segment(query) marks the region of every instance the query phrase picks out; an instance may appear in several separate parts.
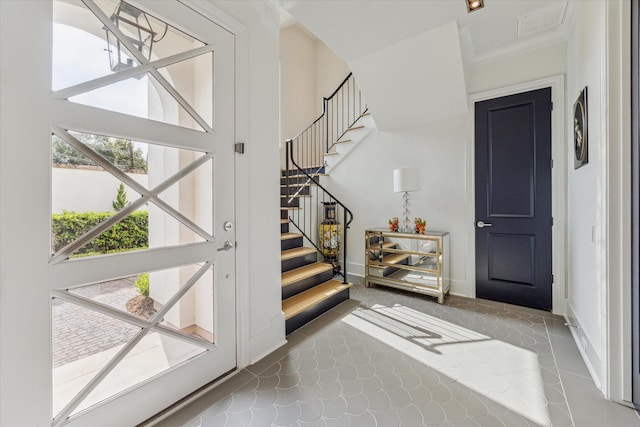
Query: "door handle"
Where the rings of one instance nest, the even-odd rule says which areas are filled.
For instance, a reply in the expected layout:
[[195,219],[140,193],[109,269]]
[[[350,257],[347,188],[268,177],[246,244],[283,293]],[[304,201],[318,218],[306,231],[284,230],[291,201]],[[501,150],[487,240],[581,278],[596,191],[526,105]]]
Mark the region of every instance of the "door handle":
[[486,223],[482,221],[478,221],[477,223],[477,227],[481,228],[488,227],[492,227],[492,223]]
[[217,251],[229,251],[234,248],[233,247],[233,246],[229,241],[225,241],[224,246],[220,248],[217,249]]

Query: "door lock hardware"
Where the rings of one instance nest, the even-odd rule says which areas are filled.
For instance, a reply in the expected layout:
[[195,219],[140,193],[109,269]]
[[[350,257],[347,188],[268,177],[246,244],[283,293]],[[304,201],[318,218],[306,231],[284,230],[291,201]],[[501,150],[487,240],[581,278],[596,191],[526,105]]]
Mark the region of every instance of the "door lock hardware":
[[482,221],[478,221],[477,223],[477,227],[481,228],[488,227],[492,227],[492,223],[486,223]]
[[223,247],[217,249],[217,251],[229,251],[234,248],[234,245],[232,244],[228,241],[226,241]]

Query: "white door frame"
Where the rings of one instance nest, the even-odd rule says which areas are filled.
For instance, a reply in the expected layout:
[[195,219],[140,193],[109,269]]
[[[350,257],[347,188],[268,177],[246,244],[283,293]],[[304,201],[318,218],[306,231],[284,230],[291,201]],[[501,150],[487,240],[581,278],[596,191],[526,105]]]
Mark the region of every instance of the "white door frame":
[[567,291],[566,286],[566,270],[565,266],[566,250],[566,150],[564,125],[565,111],[564,75],[557,75],[546,78],[482,92],[471,94],[468,99],[469,109],[467,125],[466,168],[467,172],[466,187],[466,252],[465,256],[467,260],[466,281],[466,295],[476,298],[475,233],[475,124],[474,103],[476,102],[543,88],[551,87],[553,108],[552,113],[552,156],[553,160],[552,177],[552,215],[554,219],[554,224],[552,232],[553,248],[553,269],[554,279],[552,295],[553,301],[553,313],[564,315]]
[[[30,179],[28,172],[23,179],[13,179],[20,171],[29,172],[15,160],[28,158],[30,167],[44,170],[51,167],[49,153],[30,153],[30,142],[50,133],[49,129],[50,105],[49,99],[51,51],[51,2],[37,2],[3,1],[0,7],[3,36],[21,34],[21,23],[29,22],[35,25],[23,35],[19,44],[10,42],[13,37],[1,37],[3,54],[1,58],[2,109],[0,137],[3,143],[0,152],[0,231],[3,240],[0,264],[0,280],[3,284],[27,278],[24,283],[29,284],[47,281],[46,269],[30,269],[30,260],[35,259],[40,263],[49,258],[48,249],[33,252],[32,242],[22,238],[24,229],[15,226],[22,217],[32,220],[31,232],[49,237],[49,213],[38,213],[38,206],[51,197],[48,181]],[[5,344],[16,343],[15,337],[23,328],[14,331],[11,325],[50,322],[50,296],[42,297],[36,288],[27,286],[22,289],[10,289],[0,286],[0,336],[3,342],[0,346],[0,374],[3,380],[0,386],[0,425],[43,425],[50,420],[50,411],[44,410],[42,405],[25,410],[24,402],[33,401],[47,402],[43,406],[49,406],[51,389],[50,354],[46,352],[21,354]],[[239,91],[244,95],[237,98],[236,109],[236,134],[240,137],[247,132],[246,71],[245,78],[236,83],[236,97]],[[131,254],[122,264],[122,271],[136,271],[150,263],[140,254]],[[95,268],[83,275],[82,280],[99,280],[105,275],[104,266],[91,260],[82,260]],[[34,69],[46,70],[31,80],[29,86],[13,84],[24,79],[25,70]],[[236,71],[246,70],[246,56],[236,55]],[[56,266],[61,275],[71,277],[73,268],[69,264]],[[35,115],[44,118],[21,128],[10,123],[26,123],[26,118]],[[245,307],[243,311],[248,313],[248,299],[239,294],[236,305]],[[237,233],[239,247],[247,247],[247,236]],[[246,332],[243,340],[237,339],[237,347],[247,351]],[[41,335],[36,337],[24,336],[25,343],[43,340]],[[242,176],[247,176],[246,161],[242,165],[237,172]],[[18,191],[30,194],[23,200],[16,196]],[[247,277],[246,273],[238,280],[244,283],[246,295]],[[194,258],[188,249],[184,255],[185,261]],[[172,252],[166,248],[154,250],[159,254]],[[247,316],[238,312],[237,317],[246,321]],[[239,228],[242,222],[239,217],[235,226]],[[236,209],[240,209],[241,201],[236,201]],[[238,210],[242,217],[247,217],[243,210]],[[26,255],[8,257],[9,253]],[[10,141],[19,141],[23,143],[6,144]],[[240,266],[237,262],[236,269],[245,272]],[[240,250],[236,257],[242,258]]]

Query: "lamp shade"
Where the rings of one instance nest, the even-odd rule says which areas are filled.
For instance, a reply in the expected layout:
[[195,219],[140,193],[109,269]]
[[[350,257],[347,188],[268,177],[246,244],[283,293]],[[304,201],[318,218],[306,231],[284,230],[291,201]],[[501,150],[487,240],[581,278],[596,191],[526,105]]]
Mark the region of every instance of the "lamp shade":
[[407,192],[416,191],[420,190],[420,185],[418,169],[414,168],[405,168],[401,169],[395,169],[393,172],[394,192]]

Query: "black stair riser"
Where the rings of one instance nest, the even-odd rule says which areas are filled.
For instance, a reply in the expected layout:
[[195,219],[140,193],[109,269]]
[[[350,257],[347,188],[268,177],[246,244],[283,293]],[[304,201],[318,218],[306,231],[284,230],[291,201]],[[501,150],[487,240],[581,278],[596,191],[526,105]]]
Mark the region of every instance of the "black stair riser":
[[284,272],[313,263],[317,262],[317,253],[311,253],[311,254],[281,261],[281,271]]
[[348,288],[313,306],[286,321],[286,334],[288,335],[302,326],[341,303],[349,299],[349,288]]
[[289,217],[289,212],[286,210],[281,210],[281,219],[288,219]]
[[288,207],[286,206],[293,207],[299,207],[300,205],[300,199],[299,197],[295,197],[293,198],[289,201],[290,198],[282,198],[281,196],[280,201],[280,206],[283,207]]
[[284,287],[282,287],[282,299],[284,300],[294,295],[298,294],[314,287],[315,286],[328,281],[333,278],[333,273],[331,269],[327,271],[323,272]]
[[[303,176],[281,177],[280,184],[282,185],[286,185],[288,180],[289,187],[296,186],[301,186],[307,184],[315,185],[315,183],[309,179],[309,177],[302,175]],[[320,181],[320,177],[316,175],[312,175],[315,181]]]
[[[305,195],[309,195],[310,193],[310,186],[308,185],[303,187],[299,185],[291,185],[289,188],[289,194],[294,195],[294,194]],[[281,187],[281,193],[279,194],[283,195],[287,194],[287,187]]]
[[297,238],[293,238],[281,240],[281,251],[282,251],[295,248],[300,247],[303,245],[303,240],[302,236]]
[[288,233],[289,231],[289,223],[283,223],[285,224],[281,224],[281,233]]
[[[316,166],[312,168],[303,168],[304,171],[309,174],[318,173],[324,173],[324,167],[321,167],[319,170]],[[299,171],[296,169],[291,169],[293,170],[285,171],[287,170],[281,171],[281,176],[283,177],[287,176],[287,172],[289,172],[289,174],[298,174]]]

